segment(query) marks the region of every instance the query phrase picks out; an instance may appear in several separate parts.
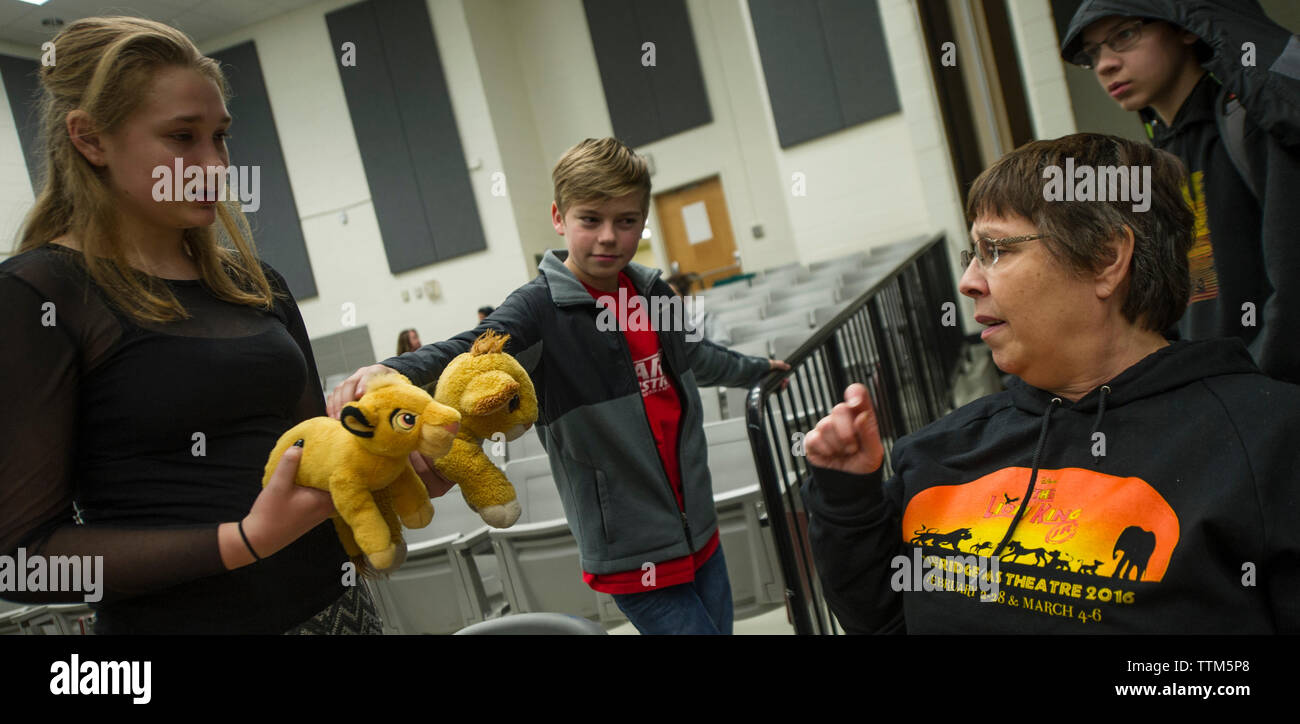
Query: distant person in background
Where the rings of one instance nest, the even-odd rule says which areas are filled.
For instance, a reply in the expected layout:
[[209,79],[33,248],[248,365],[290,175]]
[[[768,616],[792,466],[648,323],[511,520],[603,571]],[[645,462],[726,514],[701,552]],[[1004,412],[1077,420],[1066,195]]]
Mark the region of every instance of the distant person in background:
[[687,325],[692,329],[699,330],[706,340],[728,347],[732,342],[728,327],[713,315],[709,314],[704,308],[703,297],[691,295],[695,285],[700,281],[700,277],[693,273],[678,273],[666,278],[667,285],[678,295],[683,298],[683,305]]
[[422,345],[417,331],[413,328],[409,328],[401,331],[397,343],[397,354],[400,355],[413,350],[419,349]]
[[[1190,304],[1178,327],[1183,338],[1196,339],[1231,336],[1241,338],[1266,375],[1300,384],[1300,346],[1291,338],[1300,327],[1300,204],[1294,203],[1300,179],[1300,120],[1294,110],[1300,105],[1300,43],[1263,13],[1257,4],[1231,0],[1087,0],[1075,13],[1061,47],[1064,60],[1093,70],[1101,86],[1123,110],[1138,112],[1154,145],[1179,157],[1187,168],[1183,188],[1196,216],[1196,241],[1189,254],[1192,287]],[[1259,46],[1259,58],[1243,55],[1244,40]]]
[[495,311],[494,307],[490,306],[483,306],[478,309],[478,320],[481,322]]

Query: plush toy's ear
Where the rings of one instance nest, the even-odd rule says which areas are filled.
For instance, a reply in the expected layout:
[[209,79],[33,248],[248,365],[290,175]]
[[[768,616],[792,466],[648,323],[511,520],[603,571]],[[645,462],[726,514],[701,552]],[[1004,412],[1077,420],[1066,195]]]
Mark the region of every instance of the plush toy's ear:
[[374,425],[365,416],[362,410],[354,405],[347,405],[342,410],[340,416],[340,422],[347,431],[360,438],[374,438]]
[[458,406],[464,412],[471,415],[482,415],[487,414],[505,405],[518,392],[519,384],[508,373],[498,370],[492,370],[474,377],[468,384],[462,394]]

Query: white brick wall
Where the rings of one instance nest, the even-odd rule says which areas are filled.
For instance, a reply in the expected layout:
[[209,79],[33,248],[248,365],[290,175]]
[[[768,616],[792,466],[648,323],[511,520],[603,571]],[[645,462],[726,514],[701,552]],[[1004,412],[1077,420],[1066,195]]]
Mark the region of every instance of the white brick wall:
[[1016,0],[1007,4],[1011,24],[1019,51],[1019,61],[1036,138],[1051,139],[1078,131],[1062,62],[1059,57],[1059,42],[1051,9],[1048,0]]

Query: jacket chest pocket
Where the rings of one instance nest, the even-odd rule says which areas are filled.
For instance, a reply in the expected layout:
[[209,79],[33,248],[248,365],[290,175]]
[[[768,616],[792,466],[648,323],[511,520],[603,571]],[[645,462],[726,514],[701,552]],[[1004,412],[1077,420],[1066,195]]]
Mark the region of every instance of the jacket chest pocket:
[[606,542],[614,543],[613,531],[610,522],[612,517],[610,509],[610,498],[606,475],[602,470],[594,469],[596,493],[599,505],[602,533]]

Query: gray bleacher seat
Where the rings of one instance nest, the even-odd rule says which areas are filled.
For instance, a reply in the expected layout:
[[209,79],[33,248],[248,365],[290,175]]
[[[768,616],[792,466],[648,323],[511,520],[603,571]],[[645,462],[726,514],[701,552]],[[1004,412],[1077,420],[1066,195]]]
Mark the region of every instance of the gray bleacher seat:
[[763,318],[763,308],[761,304],[748,307],[715,313],[716,321],[726,326],[734,343],[734,329],[737,325],[755,323]]
[[0,614],[0,635],[26,635],[31,633],[27,624],[30,619],[40,615],[45,607],[41,605],[20,605],[18,607]]
[[93,616],[93,611],[87,603],[70,603],[66,604],[45,604],[21,607],[0,615],[0,634],[41,635],[79,635],[93,633],[91,621]]
[[512,613],[547,612],[561,612],[594,620],[600,617],[596,593],[582,581],[580,561],[576,542],[566,521],[562,518],[557,520],[518,524],[509,529],[491,530],[489,534],[500,568],[506,596]]
[[727,561],[728,574],[731,584],[735,619],[744,619],[785,605],[784,592],[781,573],[770,528],[765,525],[765,509],[759,485],[753,485],[715,495],[720,541]]
[[369,583],[385,623],[386,632],[406,634],[446,634],[459,630],[472,621],[469,610],[470,594],[457,563],[454,545],[460,535],[449,535],[438,539],[408,544],[408,555],[402,566],[388,576]]
[[0,613],[0,635],[22,635],[24,632],[19,622],[25,615],[30,607],[24,606],[20,607]]
[[515,440],[507,442],[507,461],[538,456],[547,454],[541,442],[540,435],[535,425],[528,429],[525,433]]
[[702,417],[705,424],[718,421],[722,419],[721,403],[719,389],[712,386],[707,386],[698,388],[698,391],[702,406]]
[[838,303],[814,308],[812,314],[814,329],[820,329],[828,324],[848,305],[849,301],[843,301]]
[[733,417],[726,420],[704,425],[707,442],[708,464],[715,494],[752,485],[759,482],[744,417]]
[[839,289],[843,299],[847,302],[852,302],[880,282],[880,277],[858,281],[846,281],[844,285]]
[[523,522],[564,519],[564,513],[554,481],[548,456],[543,455],[511,461],[506,465],[505,473],[513,484],[519,497],[523,510],[521,518]]
[[736,295],[748,290],[748,286],[740,284],[727,284],[729,285],[715,286],[699,291],[694,295],[707,299],[709,303],[723,301],[733,299]]
[[746,400],[749,392],[749,388],[725,388],[723,396],[724,408],[724,419],[744,418]]
[[766,308],[768,314],[779,313],[800,308],[811,308],[839,302],[840,295],[838,287],[831,288],[815,286],[791,287],[780,294],[774,293]]
[[914,252],[926,243],[928,237],[924,234],[900,241],[873,247],[870,251],[873,259],[885,259],[893,261],[898,261]]
[[811,275],[809,270],[796,262],[779,267],[765,270],[758,276],[757,280],[765,284],[775,283],[788,284],[808,279]]
[[728,345],[728,349],[733,350],[741,354],[752,356],[770,358],[770,348],[766,339]]
[[475,624],[457,632],[455,635],[608,635],[602,626],[589,620],[564,614],[539,612],[531,613],[513,614]]
[[455,487],[442,497],[433,499],[434,518],[426,528],[405,530],[404,535],[408,545],[437,539],[452,535],[466,535],[485,525],[480,516],[469,508],[463,497],[459,487]]
[[841,286],[847,286],[867,282],[876,283],[892,270],[892,266],[885,263],[874,263],[847,272],[841,276]]
[[807,332],[790,334],[776,334],[770,337],[770,346],[773,352],[774,357],[778,359],[788,359],[794,352],[800,346],[811,336],[811,331]]
[[742,342],[752,341],[756,339],[765,339],[779,335],[811,334],[813,330],[807,326],[795,326],[789,325],[777,327],[768,327],[760,324],[744,325],[745,329],[733,331],[733,339]]
[[725,314],[732,311],[750,309],[764,306],[770,297],[770,290],[764,289],[729,300],[718,302],[711,300],[705,300],[702,307],[705,312],[716,314]]
[[809,268],[814,274],[824,269],[838,269],[847,270],[856,267],[860,265],[870,258],[870,250],[865,250],[817,262],[810,263]]

